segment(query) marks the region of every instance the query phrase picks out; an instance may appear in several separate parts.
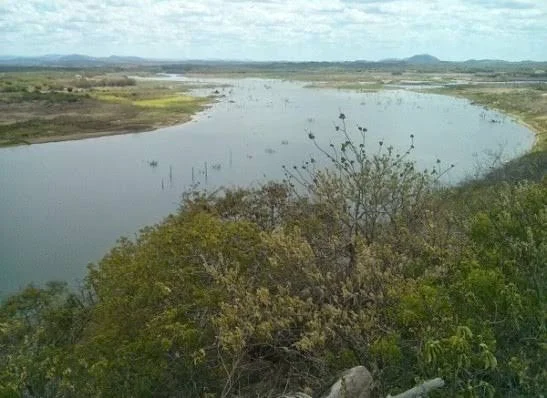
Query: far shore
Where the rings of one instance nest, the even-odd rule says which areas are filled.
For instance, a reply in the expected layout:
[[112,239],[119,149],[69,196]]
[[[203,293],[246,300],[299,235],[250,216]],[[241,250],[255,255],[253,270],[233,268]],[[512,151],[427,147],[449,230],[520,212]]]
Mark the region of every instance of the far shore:
[[86,133],[76,133],[65,135],[56,135],[35,137],[17,142],[4,142],[0,141],[0,148],[4,148],[33,145],[67,141],[72,141],[81,140],[104,137],[119,135],[133,134],[152,133],[159,129],[178,125],[187,123],[193,120],[193,115],[187,115],[179,120],[172,123],[159,123],[150,129],[136,130],[105,131]]

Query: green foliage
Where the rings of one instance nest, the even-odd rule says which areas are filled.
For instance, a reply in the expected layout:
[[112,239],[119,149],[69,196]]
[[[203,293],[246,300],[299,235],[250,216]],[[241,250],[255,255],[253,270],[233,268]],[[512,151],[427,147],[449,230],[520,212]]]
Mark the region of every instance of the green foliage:
[[66,386],[63,376],[70,373],[70,368],[66,366],[65,355],[72,350],[72,346],[77,342],[87,322],[87,311],[82,298],[68,292],[66,284],[50,282],[44,289],[30,286],[20,293],[7,299],[0,308],[0,380],[0,396],[52,396],[62,392]]
[[245,221],[224,223],[217,218],[197,210],[169,218],[159,226],[143,230],[136,244],[124,239],[99,265],[90,269],[89,282],[96,296],[97,304],[93,309],[91,329],[95,331],[79,348],[88,361],[82,372],[93,371],[93,383],[87,382],[92,392],[109,391],[135,396],[169,395],[170,390],[192,395],[206,391],[206,386],[215,386],[215,370],[208,367],[211,357],[210,346],[214,340],[211,318],[222,298],[222,292],[211,285],[211,279],[202,264],[220,256],[232,258],[244,266],[250,266],[258,253],[259,241],[257,228]]
[[[481,266],[481,271],[475,270],[468,273],[465,283],[477,292],[474,297],[467,297],[466,304],[473,300],[477,318],[481,318],[483,323],[490,326],[499,344],[506,344],[499,358],[504,375],[503,382],[510,393],[514,390],[533,395],[539,393],[544,389],[547,378],[545,357],[547,353],[545,343],[547,337],[546,318],[547,243],[547,180],[538,184],[522,184],[515,186],[504,185],[499,188],[497,199],[485,210],[477,214],[471,226],[471,235],[476,245],[475,250],[477,260]],[[482,292],[492,292],[489,297]],[[478,307],[479,302],[482,312]]]

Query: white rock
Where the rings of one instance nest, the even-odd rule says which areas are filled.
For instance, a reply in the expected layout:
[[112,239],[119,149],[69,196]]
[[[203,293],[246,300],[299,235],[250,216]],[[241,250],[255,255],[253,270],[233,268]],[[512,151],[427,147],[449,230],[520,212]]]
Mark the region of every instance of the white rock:
[[363,366],[357,366],[344,372],[338,381],[330,388],[329,392],[321,398],[369,398],[372,387],[372,377],[369,371]]

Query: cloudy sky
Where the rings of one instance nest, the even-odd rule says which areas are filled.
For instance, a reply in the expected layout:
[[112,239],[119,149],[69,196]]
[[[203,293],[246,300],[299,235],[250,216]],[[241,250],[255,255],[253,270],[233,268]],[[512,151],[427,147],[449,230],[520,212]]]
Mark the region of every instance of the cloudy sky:
[[391,57],[404,57],[419,53],[429,53],[446,60],[462,60],[472,58],[496,58],[512,60],[547,60],[547,0],[45,0],[0,0],[0,55],[31,55],[79,53],[98,56],[119,55],[134,55],[147,57],[181,59],[309,60],[375,60]]

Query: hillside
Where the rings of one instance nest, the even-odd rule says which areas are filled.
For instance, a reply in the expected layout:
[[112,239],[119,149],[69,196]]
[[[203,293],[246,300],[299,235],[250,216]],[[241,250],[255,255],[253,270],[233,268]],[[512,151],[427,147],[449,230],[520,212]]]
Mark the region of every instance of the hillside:
[[420,55],[415,55],[404,60],[407,64],[416,65],[426,65],[437,64],[441,62],[439,59],[431,55],[427,54],[418,54]]

